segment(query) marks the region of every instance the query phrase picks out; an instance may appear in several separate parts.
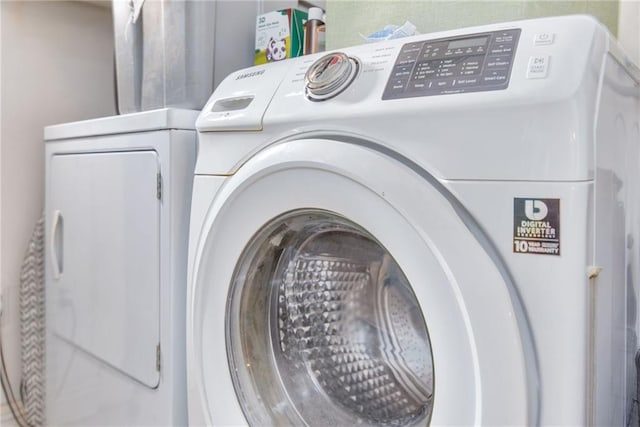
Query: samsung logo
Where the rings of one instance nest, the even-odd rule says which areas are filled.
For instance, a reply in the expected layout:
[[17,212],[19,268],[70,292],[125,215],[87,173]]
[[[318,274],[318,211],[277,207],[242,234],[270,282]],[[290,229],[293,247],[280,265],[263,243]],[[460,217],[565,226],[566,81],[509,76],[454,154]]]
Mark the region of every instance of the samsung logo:
[[265,73],[265,70],[261,70],[257,71],[241,74],[237,76],[235,80],[238,80],[253,77],[261,75]]

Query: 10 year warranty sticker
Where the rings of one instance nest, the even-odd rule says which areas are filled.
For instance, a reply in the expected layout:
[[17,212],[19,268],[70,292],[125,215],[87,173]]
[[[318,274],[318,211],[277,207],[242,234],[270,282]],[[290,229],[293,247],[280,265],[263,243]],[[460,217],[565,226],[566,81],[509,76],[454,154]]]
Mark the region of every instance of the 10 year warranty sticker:
[[514,198],[513,252],[518,253],[551,255],[560,256],[560,199],[540,198]]

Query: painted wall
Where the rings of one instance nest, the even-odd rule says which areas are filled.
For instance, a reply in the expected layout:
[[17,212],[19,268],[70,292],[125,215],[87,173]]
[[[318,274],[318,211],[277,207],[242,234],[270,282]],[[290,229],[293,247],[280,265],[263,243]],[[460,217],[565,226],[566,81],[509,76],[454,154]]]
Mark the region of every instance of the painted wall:
[[426,33],[483,24],[536,17],[582,13],[593,15],[606,24],[613,34],[617,34],[619,1],[610,0],[587,1],[551,0],[539,1],[527,0],[504,0],[500,1],[488,0],[359,0],[327,0],[327,26],[326,43],[328,49],[337,49],[363,43],[363,39],[360,35],[368,35],[388,24],[402,25],[407,19],[414,24],[420,33]]
[[47,125],[115,114],[114,90],[112,17],[110,8],[89,3],[65,1],[13,1],[1,0],[0,5],[1,56],[0,87],[1,98],[0,119],[0,274],[3,300],[2,336],[6,359],[14,389],[19,386],[20,367],[19,308],[18,304],[20,269],[32,230],[43,209],[44,177],[43,127]]
[[636,64],[640,64],[640,1],[636,0],[626,0],[619,3],[619,11],[618,32],[617,36],[622,46],[630,57]]

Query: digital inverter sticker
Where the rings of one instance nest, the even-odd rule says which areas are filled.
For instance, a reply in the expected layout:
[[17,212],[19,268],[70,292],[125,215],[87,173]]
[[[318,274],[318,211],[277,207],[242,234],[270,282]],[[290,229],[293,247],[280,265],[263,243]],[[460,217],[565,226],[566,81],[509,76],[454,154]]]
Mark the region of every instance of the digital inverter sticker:
[[550,255],[560,256],[560,199],[536,198],[514,198],[513,252],[520,253]]

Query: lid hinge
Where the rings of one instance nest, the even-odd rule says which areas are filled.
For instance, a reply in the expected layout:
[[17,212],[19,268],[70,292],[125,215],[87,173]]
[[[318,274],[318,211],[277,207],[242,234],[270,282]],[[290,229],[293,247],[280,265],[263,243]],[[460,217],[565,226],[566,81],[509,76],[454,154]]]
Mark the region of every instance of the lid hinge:
[[158,200],[162,200],[162,177],[161,173],[158,173],[157,176],[157,189],[156,187],[157,194],[157,198]]

